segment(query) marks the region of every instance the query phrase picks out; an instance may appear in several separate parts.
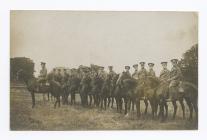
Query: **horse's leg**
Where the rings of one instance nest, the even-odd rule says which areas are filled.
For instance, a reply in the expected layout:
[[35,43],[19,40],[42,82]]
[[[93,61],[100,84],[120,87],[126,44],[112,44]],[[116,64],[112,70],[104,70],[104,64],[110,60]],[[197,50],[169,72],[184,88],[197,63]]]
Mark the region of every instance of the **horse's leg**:
[[42,93],[43,97],[43,102],[45,105],[45,99],[46,101],[45,97],[45,93]]
[[114,99],[116,100],[117,112],[119,111],[119,102],[117,97]]
[[195,115],[197,121],[198,117],[198,112],[197,99],[193,99],[192,103],[193,105],[194,111],[195,109],[195,113],[196,117]]
[[107,100],[106,96],[104,99],[104,108],[106,111]]
[[161,99],[160,102],[160,110],[159,115],[161,118],[161,122],[164,122],[165,118],[164,117],[164,104],[165,104],[163,99]]
[[60,107],[60,96],[58,96],[58,107]]
[[92,104],[92,95],[90,93],[89,98],[89,106],[93,105]]
[[70,98],[71,103],[69,104],[73,105],[73,94],[75,93],[71,92],[71,100]]
[[58,100],[56,96],[56,102],[55,100],[54,107],[55,109],[56,107],[56,105],[58,101],[57,100]]
[[50,101],[50,97],[49,92],[47,93],[48,101]]
[[183,102],[183,98],[180,98],[179,100],[183,113],[183,119],[185,119],[185,107]]
[[36,107],[35,106],[35,94],[32,90],[32,92],[29,93],[31,93],[32,101],[32,108]]
[[111,97],[111,108],[113,108],[114,101],[114,97]]
[[76,93],[74,91],[73,98],[73,104],[76,105]]
[[193,111],[193,107],[191,102],[189,98],[186,98],[186,102],[189,108],[190,112],[189,120],[192,120]]
[[158,105],[157,99],[156,101],[155,99],[154,106],[154,113],[157,118]]
[[134,111],[134,107],[135,103],[134,99],[132,99],[132,111]]
[[144,112],[145,116],[147,114],[148,106],[148,100],[146,99],[144,99],[145,107],[145,114]]
[[164,103],[164,107],[166,112],[165,113],[165,118],[169,117],[168,116],[168,105],[166,101]]
[[177,105],[176,100],[173,100],[172,102],[174,109],[173,118],[174,120],[176,115],[177,109]]
[[109,108],[111,101],[111,97],[109,95],[108,100],[108,105],[107,105]]
[[138,99],[137,98],[136,103],[137,115],[138,119],[140,116],[140,100]]
[[149,100],[152,112],[152,117],[154,120],[155,109],[155,105],[153,99],[151,99]]
[[128,106],[129,100],[126,96],[124,99],[125,109],[125,114],[127,117],[128,113]]

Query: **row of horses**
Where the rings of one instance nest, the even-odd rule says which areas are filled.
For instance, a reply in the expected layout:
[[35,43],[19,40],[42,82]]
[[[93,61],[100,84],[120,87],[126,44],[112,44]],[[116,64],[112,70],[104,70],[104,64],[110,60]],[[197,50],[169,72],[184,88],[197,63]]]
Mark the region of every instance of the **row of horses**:
[[197,104],[198,98],[198,91],[197,87],[193,84],[186,81],[182,82],[182,87],[184,90],[183,92],[179,92],[178,87],[173,87],[169,88],[169,82],[161,82],[156,78],[150,77],[146,77],[145,82],[140,82],[132,78],[129,78],[123,74],[120,80],[122,84],[116,84],[119,75],[117,73],[112,79],[108,78],[104,80],[98,77],[92,77],[94,78],[87,77],[84,79],[80,79],[79,77],[75,76],[71,78],[69,83],[61,84],[49,78],[48,81],[49,85],[41,86],[38,92],[36,86],[38,86],[37,79],[34,78],[26,81],[27,87],[31,94],[32,98],[32,107],[36,106],[35,105],[35,93],[39,92],[43,93],[50,93],[56,100],[54,106],[56,109],[57,103],[59,107],[60,105],[61,96],[63,104],[69,104],[68,100],[69,94],[71,97],[71,104],[75,104],[75,94],[80,94],[82,107],[91,106],[93,100],[93,105],[106,109],[107,105],[113,107],[114,101],[116,102],[117,111],[121,113],[124,108],[124,114],[127,115],[131,108],[131,105],[133,110],[135,105],[137,112],[137,117],[139,118],[141,114],[140,111],[140,101],[143,100],[145,104],[145,115],[148,110],[148,104],[150,104],[152,112],[152,117],[159,116],[162,122],[168,117],[168,103],[166,102],[171,102],[174,108],[173,119],[175,118],[177,110],[177,100],[180,104],[183,112],[183,118],[185,118],[185,110],[184,99],[186,102],[190,112],[189,119],[191,120],[193,117],[193,109],[195,112],[195,116],[197,120],[198,114],[198,108]]

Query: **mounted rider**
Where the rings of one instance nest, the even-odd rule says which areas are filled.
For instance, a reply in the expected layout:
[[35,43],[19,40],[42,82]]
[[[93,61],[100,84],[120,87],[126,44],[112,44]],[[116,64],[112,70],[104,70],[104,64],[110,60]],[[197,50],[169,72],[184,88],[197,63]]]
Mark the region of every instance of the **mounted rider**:
[[141,68],[139,72],[138,73],[138,83],[140,84],[144,84],[145,81],[148,73],[147,72],[147,71],[145,67],[145,62],[140,62]]
[[54,67],[53,70],[47,75],[47,79],[50,80],[54,80],[55,79],[56,69]]
[[41,68],[40,73],[38,77],[37,81],[39,85],[37,90],[39,91],[40,87],[44,85],[46,85],[47,75],[46,63],[45,62],[41,62]]
[[133,66],[134,70],[134,73],[132,75],[133,78],[137,80],[138,80],[138,64],[134,64]]
[[179,92],[183,92],[184,91],[181,85],[182,85],[182,80],[183,76],[181,71],[179,67],[178,66],[178,59],[172,59],[171,62],[173,66],[170,72],[170,78],[166,81],[170,82],[169,87],[170,88],[175,87],[179,87]]
[[100,66],[98,72],[98,77],[104,81],[106,79],[107,75],[105,71],[104,72],[104,67],[102,66]]
[[110,80],[111,81],[114,77],[115,75],[116,77],[116,74],[113,69],[113,66],[108,66],[109,71],[108,75],[107,75]]
[[[125,71],[124,71],[120,74],[116,83],[116,85],[121,85],[119,86],[123,87],[123,80],[122,79],[131,79],[132,77],[130,71],[129,73],[130,67],[131,66],[125,66]],[[124,75],[124,78],[123,77]]]
[[147,76],[149,76],[155,78],[156,76],[154,69],[153,71],[154,63],[148,63],[149,69]]
[[62,81],[65,83],[67,83],[69,79],[69,74],[67,73],[67,69],[64,69],[64,72],[62,77]]
[[163,68],[160,73],[159,79],[161,83],[166,83],[169,78],[170,74],[170,72],[167,68],[167,62],[161,62],[161,64]]
[[55,81],[59,83],[61,85],[62,84],[62,80],[63,78],[61,74],[61,69],[58,69],[58,72],[55,76]]

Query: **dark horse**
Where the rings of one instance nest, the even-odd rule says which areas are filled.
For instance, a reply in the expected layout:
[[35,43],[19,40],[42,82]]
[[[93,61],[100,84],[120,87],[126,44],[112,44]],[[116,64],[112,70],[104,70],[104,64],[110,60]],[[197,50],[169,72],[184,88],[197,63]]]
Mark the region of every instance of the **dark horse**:
[[115,95],[117,106],[117,111],[121,113],[122,107],[122,103],[123,101],[121,100],[124,100],[125,108],[125,113],[123,114],[127,115],[129,106],[129,102],[134,96],[134,91],[136,88],[137,84],[137,80],[133,79],[134,78],[129,78],[128,75],[127,77],[125,72],[121,75],[120,80],[121,82],[120,83],[116,85],[115,91]]
[[[32,108],[36,107],[35,106],[35,93],[42,93],[43,95],[44,98],[44,94],[48,94],[49,97],[50,90],[50,86],[46,85],[39,86],[39,83],[38,83],[36,78],[34,76],[33,78],[26,80],[25,81],[28,91],[31,93],[32,101]],[[38,89],[39,87],[39,91]]]
[[[193,116],[193,109],[195,110],[196,116],[196,120],[198,116],[198,106],[197,108],[198,93],[197,86],[189,82],[185,81],[180,85],[183,89],[183,92],[179,92],[179,86],[168,88],[169,84],[167,81],[165,84],[158,86],[156,93],[156,97],[159,103],[160,107],[160,113],[161,121],[163,121],[167,118],[168,114],[168,109],[167,102],[172,102],[174,109],[173,115],[173,119],[175,119],[176,114],[177,110],[177,105],[176,101],[178,101],[180,102],[183,113],[183,119],[185,119],[185,107],[183,102],[184,98],[190,110],[189,120],[191,120]],[[164,109],[166,110],[166,114],[164,114]]]
[[[56,102],[55,102],[54,106],[56,109],[56,105],[58,102],[60,107],[60,95],[61,95],[63,91],[61,85],[57,82],[56,82],[50,78],[48,78],[49,85],[43,85],[39,86],[39,84],[36,78],[34,76],[33,78],[25,80],[27,87],[28,91],[31,93],[32,101],[32,108],[36,107],[35,106],[35,93],[42,93],[44,94],[49,93],[56,98]],[[38,89],[39,87],[39,91]]]
[[159,83],[157,79],[155,78],[157,77],[152,77],[148,76],[143,83],[139,84],[135,90],[135,97],[136,97],[135,99],[137,111],[137,117],[140,117],[140,100],[144,100],[145,104],[145,114],[147,114],[148,105],[148,101],[149,101],[151,106],[152,111],[152,115],[153,119],[154,117],[157,113],[157,103],[154,97],[156,89],[156,87],[157,87]]

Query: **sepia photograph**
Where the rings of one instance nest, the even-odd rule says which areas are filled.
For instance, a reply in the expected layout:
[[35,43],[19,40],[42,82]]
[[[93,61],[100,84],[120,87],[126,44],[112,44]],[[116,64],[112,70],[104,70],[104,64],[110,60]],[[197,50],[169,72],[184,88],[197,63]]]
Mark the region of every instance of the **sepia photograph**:
[[198,87],[198,24],[199,12],[189,11],[83,11],[79,10],[75,11],[67,10],[10,10],[10,131],[74,131],[104,130],[108,131],[115,130],[198,130],[198,116],[199,112]]

